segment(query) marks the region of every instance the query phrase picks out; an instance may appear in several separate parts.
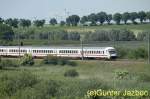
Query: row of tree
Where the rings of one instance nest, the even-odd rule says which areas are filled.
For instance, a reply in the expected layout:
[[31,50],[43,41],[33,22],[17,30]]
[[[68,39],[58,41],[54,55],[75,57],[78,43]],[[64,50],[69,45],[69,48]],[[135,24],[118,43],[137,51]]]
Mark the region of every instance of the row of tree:
[[[76,15],[72,15],[67,17],[66,20],[67,21],[60,21],[60,25],[62,26],[66,25],[71,26],[77,26],[79,23],[83,25],[89,25],[93,26],[98,25],[98,22],[101,26],[102,25],[105,23],[111,24],[112,21],[116,22],[116,24],[121,24],[119,23],[124,22],[124,24],[127,24],[129,20],[130,21],[134,24],[135,24],[139,23],[135,20],[139,20],[141,24],[142,23],[149,20],[150,22],[150,11],[148,12],[141,11],[139,12],[130,12],[132,13],[126,12],[122,14],[120,13],[116,13],[112,15],[113,14],[108,14],[105,12],[101,12],[94,14],[96,13],[91,13],[90,15],[84,16],[80,18],[80,16]],[[0,23],[2,23],[6,24],[15,28],[19,27],[17,26],[19,25],[23,27],[27,27],[31,26],[32,23],[31,20],[27,19],[21,19],[13,18],[15,19],[10,18],[5,20],[1,18],[0,19]],[[44,19],[42,20],[37,20],[33,21],[33,24],[38,27],[43,27],[46,21]],[[52,25],[54,25],[58,24],[57,20],[55,18],[51,18],[53,19],[50,19],[49,23]]]
[[[1,18],[0,19],[0,24],[7,24],[9,26],[16,28],[18,28],[18,26],[26,27],[30,27],[32,25],[32,21],[28,19],[21,19],[13,18],[15,19],[10,18],[5,20]],[[44,18],[43,20],[37,20],[33,21],[33,24],[37,27],[43,27],[45,23],[45,22]]]
[[[142,22],[149,20],[150,22],[150,12],[147,12],[142,11],[138,12],[130,12],[132,13],[126,12],[122,14],[120,13],[116,13],[112,15],[113,14],[108,14],[105,12],[100,12],[96,14],[94,13],[92,13],[89,15],[81,17],[81,19],[77,16],[76,15],[70,16],[66,19],[69,20],[70,23],[69,24],[71,23],[71,25],[77,25],[79,22],[84,25],[88,22],[90,22],[90,25],[97,25],[98,22],[101,25],[103,25],[105,22],[109,24],[110,24],[112,20],[113,21],[117,24],[121,24],[119,23],[124,22],[124,24],[127,24],[129,20],[130,21],[134,24],[136,24],[139,22],[135,21],[138,19],[140,22],[140,23],[144,23]],[[67,20],[66,22],[68,23]]]

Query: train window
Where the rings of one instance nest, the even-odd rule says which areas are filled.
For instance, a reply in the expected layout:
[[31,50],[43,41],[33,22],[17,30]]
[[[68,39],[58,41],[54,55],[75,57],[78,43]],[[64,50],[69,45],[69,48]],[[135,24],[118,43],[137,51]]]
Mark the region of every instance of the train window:
[[104,55],[104,50],[103,53]]

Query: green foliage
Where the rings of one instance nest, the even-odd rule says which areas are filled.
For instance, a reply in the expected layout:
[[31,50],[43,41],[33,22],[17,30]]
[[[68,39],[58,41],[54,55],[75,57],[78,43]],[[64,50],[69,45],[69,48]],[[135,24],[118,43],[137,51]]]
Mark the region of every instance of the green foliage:
[[20,19],[20,26],[24,27],[28,27],[31,26],[31,21],[28,19]]
[[45,23],[45,20],[36,20],[32,22],[35,23],[33,24],[37,27],[43,27]]
[[[95,79],[79,79],[81,80],[74,79],[76,80],[72,80],[65,82],[65,84],[61,86],[60,91],[59,89],[58,97],[63,98],[61,97],[66,97],[63,99],[96,99],[93,97],[89,98],[85,98],[85,96],[88,94],[86,94],[88,90],[96,90],[100,89],[107,90],[109,88],[110,88],[106,83],[101,80]],[[103,99],[104,98],[100,97],[97,99],[101,98],[99,99]]]
[[60,24],[60,26],[63,26],[67,23],[65,21],[61,21]]
[[129,59],[130,58],[137,59],[146,59],[148,57],[147,54],[148,56],[147,51],[145,48],[140,48],[142,47],[139,48],[130,50],[128,54]]
[[12,41],[14,36],[14,33],[11,27],[4,24],[0,24],[0,39],[7,41]]
[[0,23],[1,25],[4,21],[4,19],[0,17]]
[[138,81],[139,81],[142,82],[140,81],[145,82],[150,82],[150,76],[149,75],[144,73],[140,73],[139,75],[138,73]]
[[113,15],[113,19],[116,23],[117,24],[119,25],[122,18],[122,15],[120,13],[116,13]]
[[127,22],[130,18],[130,14],[127,12],[126,12],[122,14],[122,20],[123,20],[126,25],[127,23]]
[[5,23],[10,26],[15,28],[19,28],[18,27],[19,20],[15,18],[15,19],[10,18],[6,20],[5,19]]
[[71,70],[67,70],[64,74],[65,77],[74,77],[79,76],[78,72],[74,69],[69,69]]
[[115,78],[118,79],[127,79],[129,76],[129,72],[125,70],[116,70],[115,73]]
[[148,19],[150,23],[150,11],[146,13],[146,19]]
[[88,17],[87,16],[83,16],[80,21],[83,25],[84,24],[88,21]]
[[27,54],[26,54],[22,57],[21,61],[21,65],[25,66],[26,65],[30,65],[30,66],[34,65],[34,60],[32,56],[33,55]]
[[97,21],[97,17],[95,13],[90,13],[92,14],[88,15],[88,21],[89,21],[92,23],[89,25],[94,26],[95,26]]
[[144,31],[143,32],[139,32],[137,35],[137,40],[142,41],[146,41],[148,38],[148,32]]
[[146,18],[146,13],[144,11],[140,11],[138,14],[138,18],[139,18],[141,23],[143,23],[143,20],[147,19]]
[[107,15],[105,12],[101,12],[97,14],[97,20],[102,24],[105,22]]
[[11,96],[16,93],[19,89],[22,89],[27,87],[31,87],[38,82],[38,80],[35,75],[34,75],[29,72],[25,71],[20,71],[22,72],[18,72],[17,74],[9,74],[11,75],[5,74],[0,76],[0,82],[1,80],[0,87],[0,96]]
[[66,19],[66,22],[68,25],[77,26],[78,22],[79,24],[80,18],[78,15],[72,15],[70,16]]
[[84,37],[85,40],[96,41],[132,41],[136,40],[135,34],[131,31],[126,29],[121,29],[119,30],[108,30],[110,31],[102,30],[98,30],[92,33],[86,33],[85,35],[85,39]]
[[52,18],[49,23],[52,25],[56,25],[57,24],[57,20],[54,18]]
[[17,63],[9,59],[1,59],[0,57],[0,69],[3,69],[9,67],[17,67],[19,65]]
[[72,61],[70,61],[66,58],[60,57],[49,55],[47,56],[43,59],[42,63],[52,65],[59,65],[64,66],[62,65],[76,66],[76,63]]
[[55,56],[50,55],[46,56],[43,60],[44,65],[45,64],[48,64],[57,65],[58,58]]
[[118,58],[127,58],[127,52],[128,54],[127,50],[129,50],[129,49],[122,47],[117,47],[116,50],[117,50],[117,54]]
[[68,33],[68,40],[78,40],[79,42],[80,38],[80,34],[77,32],[72,32]]
[[112,14],[108,14],[106,17],[106,20],[109,25],[112,19]]
[[19,90],[13,97],[13,99],[51,99],[52,97],[56,97],[56,95],[58,92],[60,84],[59,82],[52,80],[49,80],[45,81],[40,81],[40,83],[38,83],[32,87],[27,87],[23,90]]
[[130,20],[131,20],[133,24],[137,24],[138,23],[134,21],[138,18],[138,16],[137,12],[133,12],[131,13],[130,14]]

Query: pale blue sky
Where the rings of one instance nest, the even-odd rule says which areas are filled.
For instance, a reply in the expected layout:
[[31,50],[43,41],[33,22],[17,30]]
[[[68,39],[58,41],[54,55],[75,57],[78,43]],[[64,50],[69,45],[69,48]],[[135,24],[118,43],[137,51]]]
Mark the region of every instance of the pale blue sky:
[[71,15],[72,14],[77,14],[81,16],[86,15],[87,15],[94,12],[96,13],[102,11],[106,11],[104,12],[111,13],[120,12],[120,13],[128,11],[129,12],[135,11],[139,11],[143,10],[146,11],[150,11],[150,0],[0,0],[0,17],[7,18],[11,17],[14,18],[23,18],[36,19],[34,18],[43,19],[48,19],[54,17],[58,17],[56,18],[60,20],[61,18],[64,19],[67,14]]

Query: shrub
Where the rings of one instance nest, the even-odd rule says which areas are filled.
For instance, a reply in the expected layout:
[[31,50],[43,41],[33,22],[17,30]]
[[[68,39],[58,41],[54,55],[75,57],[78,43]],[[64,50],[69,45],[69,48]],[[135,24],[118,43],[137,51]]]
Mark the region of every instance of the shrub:
[[34,65],[34,60],[32,56],[33,55],[27,54],[26,54],[22,57],[21,61],[21,65],[31,65],[29,66]]
[[76,63],[68,60],[67,58],[60,57],[48,55],[49,56],[47,56],[43,59],[43,63],[46,64],[57,65],[61,65],[61,66],[65,65],[76,66]]
[[124,79],[128,78],[129,74],[129,72],[125,70],[118,70],[116,71],[115,72],[115,78],[120,79]]
[[57,64],[60,65],[66,65],[68,62],[68,60],[64,58],[61,58],[61,57],[57,59]]
[[67,71],[64,73],[65,78],[66,77],[74,77],[79,76],[78,72],[74,69],[71,69]]
[[126,57],[128,52],[127,53],[127,48],[118,47],[117,49],[116,47],[117,53],[119,58],[125,58]]
[[138,59],[145,59],[149,56],[146,55],[148,55],[146,49],[144,48],[136,48],[138,49],[133,49],[129,51],[128,56],[129,58]]
[[9,74],[5,75],[7,74],[4,75],[1,75],[0,78],[1,83],[0,84],[0,96],[9,96],[13,95],[17,91],[21,89],[24,89],[26,87],[31,87],[38,82],[38,80],[35,75],[32,74],[32,73],[25,71],[20,72],[15,74],[7,75]]
[[138,77],[138,80],[144,82],[150,82],[150,76],[144,73],[140,73]]
[[[44,99],[49,99],[49,97],[51,97],[51,96],[53,97],[56,96],[56,93],[58,92],[60,85],[59,85],[59,82],[53,80],[43,81],[35,86],[34,86],[38,93],[43,93],[43,96],[42,96],[43,98],[42,99],[44,98]],[[45,98],[44,97],[45,97]],[[46,98],[47,97],[47,98]]]
[[[61,87],[57,96],[61,98],[61,97],[65,96],[63,97],[67,97],[62,99],[84,99],[83,97],[87,95],[88,94],[86,94],[88,90],[92,90],[96,89],[94,90],[100,89],[107,90],[105,89],[110,89],[110,88],[105,81],[104,83],[103,80],[98,79],[100,78],[95,79],[91,78],[93,79],[79,79],[81,80],[77,79],[79,80],[73,79],[75,80],[69,80],[69,81],[67,80]],[[93,97],[89,97],[91,98],[84,98],[87,99],[99,99],[99,98]],[[101,96],[100,99],[104,99],[102,97]],[[107,97],[103,97],[106,99],[107,99]]]
[[9,59],[2,59],[4,60],[0,59],[0,69],[2,69],[8,67],[17,67],[19,65],[17,64],[11,60]]
[[49,80],[47,81],[42,81],[34,86],[32,87],[27,87],[24,89],[19,91],[15,94],[14,99],[51,99],[51,97],[55,97],[59,89],[59,82],[53,80]]
[[47,55],[49,56],[47,56],[43,59],[43,63],[46,64],[58,65],[57,64],[58,58],[55,56]]

